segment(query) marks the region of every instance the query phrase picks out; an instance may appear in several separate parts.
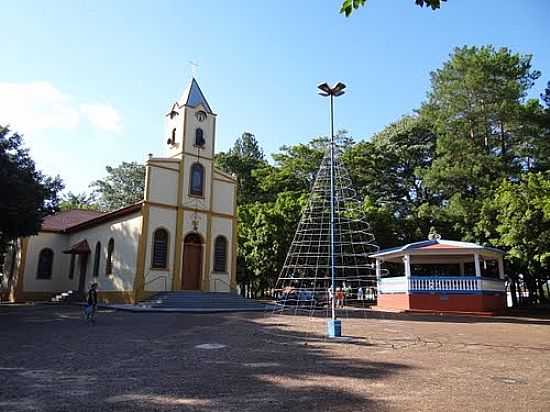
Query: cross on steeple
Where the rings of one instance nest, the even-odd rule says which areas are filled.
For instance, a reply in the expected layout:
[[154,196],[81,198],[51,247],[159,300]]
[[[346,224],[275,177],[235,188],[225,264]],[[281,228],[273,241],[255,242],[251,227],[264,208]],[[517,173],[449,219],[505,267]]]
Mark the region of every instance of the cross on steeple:
[[195,78],[196,76],[196,71],[199,66],[198,64],[192,61],[189,61],[189,63],[191,67],[192,77]]

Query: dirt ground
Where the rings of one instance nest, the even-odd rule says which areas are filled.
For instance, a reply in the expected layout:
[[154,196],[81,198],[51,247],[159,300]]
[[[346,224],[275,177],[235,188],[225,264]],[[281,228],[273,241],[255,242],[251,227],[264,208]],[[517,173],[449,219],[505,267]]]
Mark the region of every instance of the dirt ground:
[[0,306],[0,411],[339,411],[542,411],[550,411],[550,319],[477,318],[367,313],[343,319],[343,333],[346,338],[337,341],[325,339],[326,320],[307,317],[256,313],[236,314],[151,314],[101,311],[94,327],[82,321],[79,307],[35,305],[31,306]]

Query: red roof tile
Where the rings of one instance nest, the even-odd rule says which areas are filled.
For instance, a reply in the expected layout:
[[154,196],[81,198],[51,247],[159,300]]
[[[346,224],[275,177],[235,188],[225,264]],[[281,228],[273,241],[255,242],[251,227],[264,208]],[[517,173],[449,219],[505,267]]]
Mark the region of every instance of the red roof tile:
[[41,231],[52,231],[54,232],[63,231],[72,226],[80,224],[103,215],[106,213],[90,210],[73,209],[73,210],[64,211],[45,217],[42,224]]

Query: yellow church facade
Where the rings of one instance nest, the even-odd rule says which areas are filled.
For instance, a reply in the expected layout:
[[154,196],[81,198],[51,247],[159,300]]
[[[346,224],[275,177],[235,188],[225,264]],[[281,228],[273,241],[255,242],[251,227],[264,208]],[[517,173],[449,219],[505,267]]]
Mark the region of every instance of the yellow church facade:
[[236,289],[237,223],[237,183],[234,177],[214,167],[216,128],[216,115],[211,109],[196,80],[192,79],[181,99],[172,105],[166,116],[165,135],[162,142],[166,149],[165,157],[156,157],[150,154],[145,163],[145,184],[143,201],[109,213],[78,210],[62,212],[46,217],[38,235],[18,240],[16,249],[6,262],[11,274],[3,298],[17,301],[30,300],[46,300],[59,293],[69,290],[84,292],[90,283],[97,282],[99,286],[99,299],[105,302],[135,302],[158,292],[188,290],[211,292],[230,292]]

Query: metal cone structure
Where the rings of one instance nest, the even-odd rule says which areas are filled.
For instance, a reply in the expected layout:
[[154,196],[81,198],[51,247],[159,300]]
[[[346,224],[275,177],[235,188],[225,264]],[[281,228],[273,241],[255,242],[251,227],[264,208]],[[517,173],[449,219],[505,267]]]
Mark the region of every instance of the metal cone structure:
[[[329,315],[332,310],[332,297],[334,292],[336,310],[362,306],[374,297],[376,285],[376,272],[374,264],[369,255],[380,250],[374,243],[374,237],[362,210],[362,204],[357,197],[351,179],[340,158],[341,150],[335,145],[333,162],[334,184],[334,195],[331,197],[331,151],[329,147],[322,161],[311,192],[307,207],[304,211],[277,282],[276,288],[278,305],[276,310],[283,311],[318,313],[325,311]],[[334,259],[334,272],[335,286],[332,285],[332,255]],[[331,202],[334,209],[334,224],[331,225]],[[331,226],[334,232],[331,237]]]

